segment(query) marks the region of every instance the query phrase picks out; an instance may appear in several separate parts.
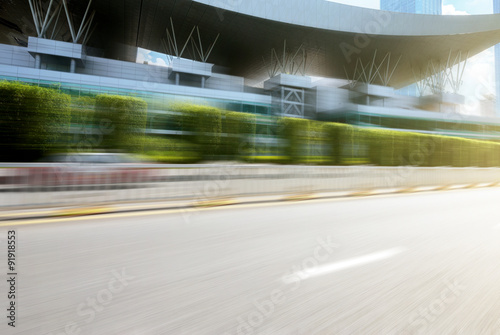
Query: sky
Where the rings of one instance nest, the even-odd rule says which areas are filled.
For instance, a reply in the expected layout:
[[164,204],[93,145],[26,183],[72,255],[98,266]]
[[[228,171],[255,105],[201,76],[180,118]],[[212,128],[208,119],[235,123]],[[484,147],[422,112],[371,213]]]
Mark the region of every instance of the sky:
[[[443,0],[443,13],[447,15],[456,15],[461,13],[465,13],[473,15],[476,14],[491,14],[493,10],[492,0]],[[380,0],[328,0],[330,1],[344,4],[349,5],[369,8],[378,9],[380,8]]]
[[[460,93],[466,96],[466,106],[462,108],[462,112],[468,114],[475,115],[479,115],[479,101],[484,99],[485,96],[495,94],[494,61],[494,50],[491,48],[469,59],[463,77],[463,85]],[[493,0],[443,0],[443,15],[468,15],[493,14]],[[141,63],[145,61],[152,65],[167,66],[170,62],[166,55],[143,49],[139,49],[137,61]],[[355,6],[377,9],[380,9],[380,0],[327,0],[334,2]]]
[[166,67],[170,64],[170,60],[167,55],[160,53],[141,48],[138,48],[138,52],[136,62],[140,63],[144,63],[146,62],[151,65],[154,65]]

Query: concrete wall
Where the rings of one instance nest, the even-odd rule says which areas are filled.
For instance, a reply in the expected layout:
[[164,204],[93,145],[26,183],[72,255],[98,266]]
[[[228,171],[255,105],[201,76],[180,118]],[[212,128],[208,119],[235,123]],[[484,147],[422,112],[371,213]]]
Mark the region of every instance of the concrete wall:
[[35,64],[35,60],[28,52],[27,48],[24,47],[0,44],[0,64],[15,66],[23,67],[27,67],[34,68]]
[[114,60],[87,56],[85,60],[85,67],[77,67],[77,73],[91,75],[114,78],[161,83],[170,84],[174,84],[174,82],[168,79],[168,68],[164,67]]
[[317,113],[326,112],[334,110],[342,107],[345,103],[349,101],[349,90],[339,88],[322,86],[319,86],[315,88],[316,94],[316,109]]

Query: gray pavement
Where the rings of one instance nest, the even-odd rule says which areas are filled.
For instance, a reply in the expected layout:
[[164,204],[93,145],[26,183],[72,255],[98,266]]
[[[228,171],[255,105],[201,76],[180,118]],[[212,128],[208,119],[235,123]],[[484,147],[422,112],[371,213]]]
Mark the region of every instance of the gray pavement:
[[[37,224],[21,221],[12,226],[0,226],[0,270],[5,279],[0,282],[0,306],[5,315],[0,326],[0,334],[393,334],[500,334],[500,215],[498,203],[500,188],[476,189],[289,203],[247,205],[206,209],[132,213],[44,220]],[[16,328],[8,326],[8,314],[7,238],[9,229],[16,231]]]

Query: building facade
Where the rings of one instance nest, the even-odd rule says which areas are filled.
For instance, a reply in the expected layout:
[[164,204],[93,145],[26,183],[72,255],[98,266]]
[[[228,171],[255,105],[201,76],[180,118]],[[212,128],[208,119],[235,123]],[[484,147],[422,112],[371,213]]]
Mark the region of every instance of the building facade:
[[423,14],[442,15],[442,0],[381,0],[381,9],[383,10],[408,13]]

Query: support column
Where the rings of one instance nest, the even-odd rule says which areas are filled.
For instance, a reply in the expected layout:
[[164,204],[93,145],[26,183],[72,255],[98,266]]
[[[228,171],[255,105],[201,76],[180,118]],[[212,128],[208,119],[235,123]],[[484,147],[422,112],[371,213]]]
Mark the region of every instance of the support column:
[[205,88],[205,84],[206,80],[204,76],[202,76],[201,84],[201,88]]
[[181,74],[177,73],[175,75],[175,85],[179,86],[180,82],[180,75]]
[[36,54],[35,57],[35,68],[37,69],[41,69],[41,58],[40,54]]
[[75,59],[71,59],[70,64],[70,73],[75,73],[76,71],[76,63]]

